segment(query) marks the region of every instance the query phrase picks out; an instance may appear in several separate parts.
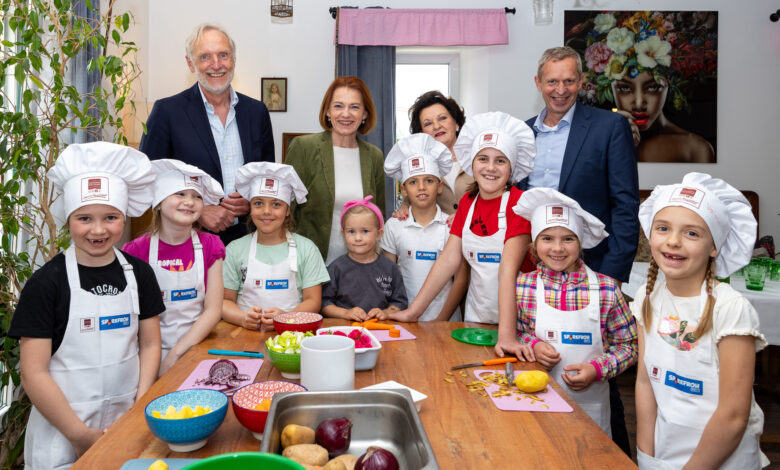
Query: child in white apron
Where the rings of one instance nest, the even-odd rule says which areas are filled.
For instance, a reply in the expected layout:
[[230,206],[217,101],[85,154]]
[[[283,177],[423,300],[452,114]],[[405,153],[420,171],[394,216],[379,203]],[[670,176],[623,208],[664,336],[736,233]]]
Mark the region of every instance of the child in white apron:
[[340,219],[342,234],[348,253],[337,258],[328,265],[330,280],[323,288],[323,315],[357,321],[363,321],[374,318],[381,320],[387,319],[389,314],[405,308],[408,304],[400,268],[386,257],[379,255],[379,242],[383,232],[383,221],[380,209],[369,201],[374,197],[370,195],[363,199],[349,201],[344,204]]
[[[403,219],[391,218],[386,223],[380,244],[384,255],[399,265],[403,278],[408,300],[415,298],[434,263],[443,249],[448,237],[447,216],[436,203],[436,198],[442,191],[442,176],[447,174],[452,166],[452,157],[446,146],[427,134],[414,134],[400,140],[388,154],[384,166],[387,176],[401,183],[402,193],[411,205],[410,217]],[[419,321],[442,320],[462,321],[458,305],[464,293],[468,281],[467,270],[459,269],[455,276],[455,281],[449,280],[420,317]]]
[[[763,426],[763,414],[753,397],[755,354],[767,345],[760,331],[757,313],[748,300],[726,283],[718,283],[715,278],[725,278],[749,262],[755,240],[757,224],[747,200],[740,192],[722,180],[700,173],[688,173],[680,184],[658,186],[640,207],[639,218],[653,255],[646,285],[638,290],[632,309],[641,330],[639,337],[639,363],[636,388],[637,425],[637,459],[641,469],[718,468],[743,470],[760,468],[770,464],[758,447]],[[657,280],[659,269],[663,272],[665,280]]]
[[595,272],[585,265],[580,256],[583,248],[592,248],[608,236],[601,221],[580,207],[576,201],[551,188],[535,188],[525,192],[513,210],[531,221],[533,241],[532,249],[539,263],[535,272],[521,274],[516,281],[517,315],[508,326],[516,332],[509,342],[501,336],[496,347],[497,353],[509,352],[532,361],[537,360],[607,434],[611,435],[609,389],[607,380],[623,372],[637,361],[637,335],[635,322],[615,280]]
[[[428,275],[421,289],[407,310],[392,314],[391,318],[400,321],[416,321],[425,311],[438,293],[459,269],[464,260],[472,267],[466,300],[464,321],[497,324],[499,320],[499,268],[516,276],[530,243],[530,223],[510,210],[523,193],[512,185],[530,173],[535,155],[535,144],[533,132],[524,122],[505,113],[493,112],[472,116],[462,128],[454,148],[462,169],[475,179],[475,185],[460,201],[446,245]],[[510,313],[514,313],[510,291],[508,305]],[[525,269],[533,269],[529,264]]]
[[204,205],[217,205],[224,194],[220,184],[197,167],[172,159],[152,160],[152,165],[156,175],[153,204],[153,221],[150,232],[126,244],[122,250],[149,263],[153,269],[161,290],[166,309],[160,316],[160,324],[162,340],[162,361],[160,365],[159,375],[163,374],[191,347],[205,339],[221,318],[223,292],[222,287],[222,261],[225,255],[224,245],[217,235],[200,231],[199,221]]
[[48,174],[65,206],[63,215],[70,233],[71,245],[64,254],[57,255],[35,272],[22,291],[9,335],[21,337],[21,381],[33,405],[26,431],[24,456],[27,469],[68,469],[156,380],[160,357],[160,333],[157,315],[164,309],[152,271],[143,261],[123,254],[113,246],[122,237],[126,216],[139,216],[149,207],[154,176],[148,158],[132,148],[104,142],[71,145],[64,150]]
[[250,229],[251,233],[229,244],[223,269],[224,289],[223,316],[225,320],[248,329],[272,328],[274,315],[288,311],[320,312],[322,296],[322,286],[329,278],[319,251],[311,240],[293,233],[294,225],[289,206],[293,199],[299,204],[305,203],[307,191],[294,169],[288,165],[265,162],[252,162],[241,167],[236,174],[236,190],[246,199],[250,201]]

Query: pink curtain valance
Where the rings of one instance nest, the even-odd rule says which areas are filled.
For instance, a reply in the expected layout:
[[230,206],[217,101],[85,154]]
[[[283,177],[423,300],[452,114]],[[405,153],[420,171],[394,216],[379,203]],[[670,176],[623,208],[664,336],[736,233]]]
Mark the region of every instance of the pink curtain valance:
[[498,9],[354,9],[340,8],[337,26],[337,42],[342,45],[375,46],[478,46],[502,44],[508,44],[508,36],[506,14],[504,8]]

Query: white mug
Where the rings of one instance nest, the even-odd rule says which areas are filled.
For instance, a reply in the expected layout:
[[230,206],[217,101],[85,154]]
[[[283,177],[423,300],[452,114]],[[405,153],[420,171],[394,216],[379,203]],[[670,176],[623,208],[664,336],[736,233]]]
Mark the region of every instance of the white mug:
[[301,344],[301,384],[310,391],[331,391],[354,390],[354,384],[355,342],[350,338],[338,335],[320,335],[305,338]]

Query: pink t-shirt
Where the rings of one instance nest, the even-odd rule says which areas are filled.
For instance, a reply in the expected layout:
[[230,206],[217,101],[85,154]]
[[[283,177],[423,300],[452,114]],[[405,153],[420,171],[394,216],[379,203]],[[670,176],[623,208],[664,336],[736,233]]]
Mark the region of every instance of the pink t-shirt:
[[[194,251],[191,238],[179,245],[170,245],[160,240],[158,252],[158,265],[171,271],[185,271],[192,268],[194,261]],[[203,247],[204,261],[207,270],[213,265],[216,260],[225,258],[225,246],[217,235],[204,232],[198,232],[199,238]],[[149,263],[150,238],[149,234],[145,234],[140,237],[125,244],[122,250]],[[207,272],[204,276],[204,285],[207,284]]]

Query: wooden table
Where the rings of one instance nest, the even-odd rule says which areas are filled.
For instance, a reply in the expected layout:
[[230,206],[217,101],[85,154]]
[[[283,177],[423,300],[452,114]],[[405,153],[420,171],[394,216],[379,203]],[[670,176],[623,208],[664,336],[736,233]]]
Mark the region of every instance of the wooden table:
[[[557,384],[552,385],[574,408],[574,413],[540,413],[499,411],[490,399],[469,392],[458,375],[449,376],[444,373],[452,366],[494,358],[492,348],[461,343],[449,337],[452,330],[464,327],[486,327],[484,325],[449,322],[425,322],[402,325],[417,336],[416,340],[384,342],[375,369],[356,373],[354,385],[358,388],[393,379],[428,395],[422,406],[420,416],[440,467],[444,469],[511,468],[636,468],[633,463],[568,396]],[[190,350],[122,417],[74,464],[73,469],[118,469],[125,461],[136,458],[200,458],[228,452],[259,450],[260,442],[238,422],[230,408],[222,425],[209,439],[205,447],[186,454],[171,452],[167,445],[152,435],[145,421],[144,408],[154,398],[177,389],[201,360],[216,358],[207,354],[209,348],[264,351],[264,339],[274,334],[251,331],[221,322],[205,341]],[[255,381],[282,379],[281,375],[266,358]],[[538,369],[538,364],[520,363],[516,370]],[[346,323],[340,320],[326,319],[325,326],[332,326]],[[444,381],[445,377],[454,377],[455,383]]]

